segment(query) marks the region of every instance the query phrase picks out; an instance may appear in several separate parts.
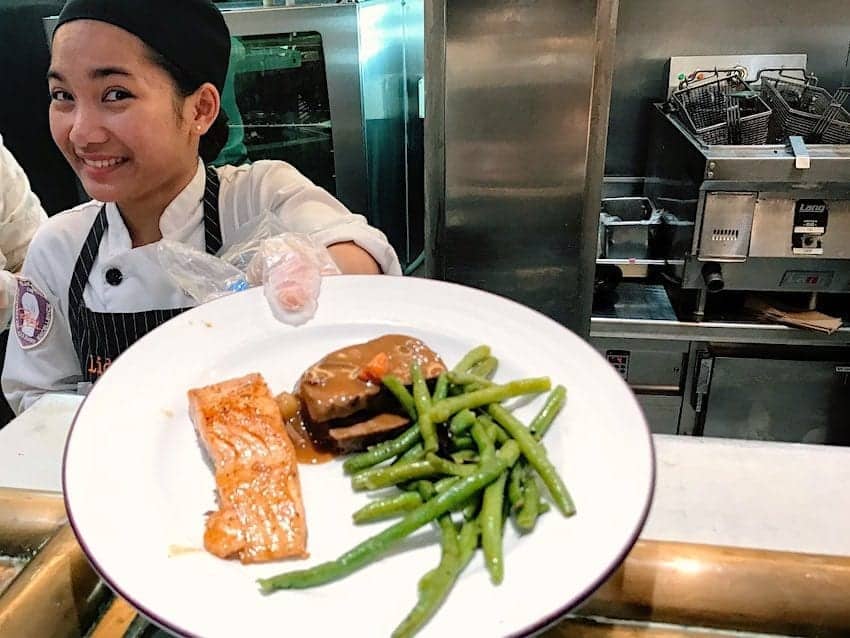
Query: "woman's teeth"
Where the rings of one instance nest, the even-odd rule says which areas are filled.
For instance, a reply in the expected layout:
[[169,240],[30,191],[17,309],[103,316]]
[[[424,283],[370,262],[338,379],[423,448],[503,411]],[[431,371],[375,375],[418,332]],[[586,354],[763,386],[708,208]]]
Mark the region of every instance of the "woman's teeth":
[[127,160],[124,158],[113,158],[106,160],[99,160],[83,159],[84,164],[90,167],[97,168],[101,169],[111,167],[125,162]]

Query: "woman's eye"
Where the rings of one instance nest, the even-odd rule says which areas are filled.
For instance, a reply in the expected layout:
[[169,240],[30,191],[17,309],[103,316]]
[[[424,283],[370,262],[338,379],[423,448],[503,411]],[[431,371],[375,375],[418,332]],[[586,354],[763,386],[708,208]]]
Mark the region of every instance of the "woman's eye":
[[50,98],[54,101],[70,101],[74,98],[67,92],[63,90],[59,89],[55,89],[50,92]]
[[133,97],[128,91],[121,89],[109,89],[104,95],[103,100],[109,102],[115,102],[127,99]]

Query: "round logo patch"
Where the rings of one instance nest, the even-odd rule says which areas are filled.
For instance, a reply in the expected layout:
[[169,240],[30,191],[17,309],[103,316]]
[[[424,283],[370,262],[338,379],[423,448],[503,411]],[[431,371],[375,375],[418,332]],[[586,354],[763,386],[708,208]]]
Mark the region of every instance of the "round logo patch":
[[53,323],[53,308],[47,298],[33,282],[25,278],[17,278],[17,291],[15,300],[14,317],[15,332],[22,348],[27,349],[37,346],[45,339]]

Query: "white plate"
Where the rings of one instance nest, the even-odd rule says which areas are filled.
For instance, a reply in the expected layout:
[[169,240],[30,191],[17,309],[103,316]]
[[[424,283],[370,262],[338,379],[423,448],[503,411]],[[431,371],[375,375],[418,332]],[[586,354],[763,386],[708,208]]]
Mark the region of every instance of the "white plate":
[[[546,375],[568,387],[567,405],[545,438],[546,447],[575,499],[578,514],[567,520],[554,510],[543,516],[533,534],[521,538],[506,526],[504,583],[492,586],[479,552],[422,636],[496,636],[531,633],[552,622],[590,594],[613,571],[634,543],[647,515],[655,478],[652,440],[641,411],[630,390],[607,362],[577,336],[544,316],[508,300],[469,288],[423,279],[383,277],[331,277],[324,280],[318,315],[306,325],[295,329],[274,321],[259,289],[227,297],[186,312],[146,336],[115,361],[84,401],[71,429],[65,453],[63,480],[67,511],[82,548],[106,582],[151,620],[173,632],[206,638],[267,635],[388,636],[415,603],[417,579],[439,561],[436,531],[423,528],[393,554],[341,581],[318,588],[261,596],[254,579],[331,559],[387,525],[354,526],[349,516],[370,497],[352,491],[338,461],[318,466],[302,466],[300,473],[308,525],[310,560],[248,566],[180,548],[201,548],[205,512],[215,508],[213,476],[204,460],[187,412],[186,390],[258,370],[274,392],[292,388],[300,373],[331,350],[392,332],[419,336],[451,366],[471,347],[486,342],[500,361],[497,380]],[[543,402],[542,396],[515,411],[522,419],[530,419]]]

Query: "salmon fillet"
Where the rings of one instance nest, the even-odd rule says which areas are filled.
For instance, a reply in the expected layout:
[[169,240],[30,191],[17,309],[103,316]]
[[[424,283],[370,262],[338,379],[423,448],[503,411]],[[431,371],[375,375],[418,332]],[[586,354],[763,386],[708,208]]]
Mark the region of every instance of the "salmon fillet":
[[203,544],[210,553],[223,558],[238,558],[245,564],[291,557],[306,557],[306,523],[302,500],[294,445],[285,430],[278,406],[261,374],[251,374],[189,391],[190,416],[200,439],[214,466],[219,510],[208,514]]

